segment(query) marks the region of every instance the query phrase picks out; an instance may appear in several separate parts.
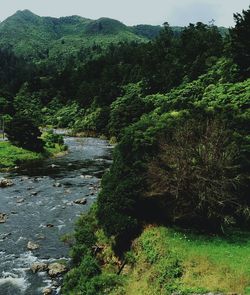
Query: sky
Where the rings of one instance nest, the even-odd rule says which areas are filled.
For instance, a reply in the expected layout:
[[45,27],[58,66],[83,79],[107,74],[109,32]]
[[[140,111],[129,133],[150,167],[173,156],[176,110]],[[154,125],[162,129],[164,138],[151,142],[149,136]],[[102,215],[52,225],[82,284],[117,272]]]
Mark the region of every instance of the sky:
[[69,0],[0,0],[1,7],[0,12],[0,21],[2,21],[19,10],[28,9],[41,16],[51,16],[56,17],[74,15],[78,15],[92,19],[97,19],[101,17],[109,17],[119,20],[128,25],[144,24],[161,25],[166,21],[172,26],[183,26],[200,21],[207,23],[214,18],[216,26],[222,26],[229,27],[234,25],[233,13],[240,12],[244,9],[248,9],[250,4],[250,0]]

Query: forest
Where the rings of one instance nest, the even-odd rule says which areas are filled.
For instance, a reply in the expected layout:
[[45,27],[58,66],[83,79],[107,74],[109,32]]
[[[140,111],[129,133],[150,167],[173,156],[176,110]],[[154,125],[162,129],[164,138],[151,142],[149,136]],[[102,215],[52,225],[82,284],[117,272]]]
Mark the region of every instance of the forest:
[[[47,134],[41,138],[40,128],[69,128],[72,134],[108,138],[115,146],[111,168],[102,178],[101,189],[97,201],[88,214],[81,216],[77,222],[74,235],[67,239],[72,240],[71,254],[72,260],[71,270],[64,277],[63,294],[112,295],[133,294],[204,294],[210,292],[250,294],[250,274],[244,262],[248,247],[236,246],[249,238],[250,214],[249,183],[250,175],[250,108],[250,9],[234,15],[235,25],[228,30],[199,22],[183,28],[170,26],[167,22],[161,27],[146,26],[128,27],[114,20],[102,19],[95,22],[75,17],[61,19],[62,24],[52,19],[41,20],[29,12],[21,13],[5,23],[5,27],[14,26],[16,17],[24,22],[33,22],[34,28],[28,33],[35,37],[34,30],[39,25],[43,47],[33,38],[34,44],[20,43],[15,47],[0,23],[0,116],[6,125],[6,132],[11,144],[35,153],[41,153],[50,144],[62,144],[62,138]],[[81,35],[72,35],[72,27],[83,26],[87,41],[81,45]],[[0,150],[0,168],[12,166],[2,159]],[[232,255],[230,262],[223,258],[225,251],[229,251]],[[56,29],[58,34],[52,46],[48,48]],[[208,256],[196,255],[200,251],[208,251]],[[43,30],[50,27],[50,35],[46,35]]]

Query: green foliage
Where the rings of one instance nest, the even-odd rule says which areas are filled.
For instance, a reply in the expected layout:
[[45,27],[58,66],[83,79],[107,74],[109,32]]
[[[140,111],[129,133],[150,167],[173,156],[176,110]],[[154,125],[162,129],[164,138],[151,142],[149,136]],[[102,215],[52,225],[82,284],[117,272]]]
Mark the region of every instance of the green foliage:
[[70,252],[72,259],[73,268],[67,274],[64,278],[63,289],[63,294],[83,294],[94,295],[98,294],[101,295],[108,294],[119,285],[121,284],[121,280],[118,275],[112,272],[101,272],[101,264],[102,258],[97,255],[103,249],[98,247],[102,247],[103,243],[107,243],[107,238],[99,231],[99,226],[97,225],[96,214],[96,206],[94,205],[88,213],[81,216],[76,225],[74,234],[75,242]]
[[231,45],[231,51],[233,58],[235,62],[239,67],[241,71],[241,74],[243,78],[249,78],[250,70],[249,71],[250,65],[250,59],[249,54],[250,42],[248,37],[250,33],[250,9],[246,10],[242,10],[242,14],[236,13],[238,14],[234,14],[234,17],[236,24],[234,28],[230,29]]
[[[164,28],[146,26],[128,27],[117,21],[105,18],[94,21],[75,16],[57,19],[40,17],[28,11],[20,11],[0,24],[0,45],[12,49],[20,58],[16,57],[9,49],[0,50],[0,112],[11,119],[7,126],[8,137],[13,143],[35,150],[42,150],[38,126],[49,124],[58,127],[70,127],[76,132],[111,135],[119,141],[114,152],[114,162],[102,181],[102,189],[95,209],[78,220],[74,235],[74,245],[71,251],[73,269],[65,276],[64,289],[65,294],[124,294],[168,294],[174,292],[192,293],[229,290],[221,283],[222,273],[227,284],[234,284],[233,272],[239,280],[241,272],[217,266],[213,261],[217,256],[207,259],[196,255],[190,260],[182,253],[178,253],[167,241],[173,242],[180,251],[189,247],[185,243],[179,249],[174,236],[154,230],[140,238],[135,250],[124,255],[145,224],[171,222],[190,227],[213,230],[227,230],[227,224],[249,225],[249,146],[249,105],[250,79],[237,84],[240,79],[248,77],[248,37],[249,10],[235,17],[237,25],[230,32],[231,42],[223,42],[221,28],[200,23],[192,24],[185,28],[172,28],[165,22]],[[136,276],[143,284],[133,279],[131,287],[109,269],[123,272],[111,246],[128,267],[135,267],[140,263]],[[26,151],[18,149],[18,155],[6,157],[6,151],[13,152],[17,150],[5,142],[0,157],[2,166],[13,165]],[[43,135],[46,150],[61,150],[62,138],[49,131]],[[239,288],[232,286],[233,290],[243,292],[247,280],[244,275]],[[215,284],[207,283],[209,277],[214,278]],[[227,51],[232,53],[231,58],[225,57]],[[146,273],[145,279],[140,275],[144,269]],[[25,63],[21,56],[34,64]],[[216,268],[216,276],[210,273]],[[219,282],[219,289],[213,286]],[[108,245],[105,235],[110,239]]]
[[91,213],[83,215],[78,219],[75,230],[75,234],[76,242],[80,244],[85,245],[86,247],[90,248],[94,245],[96,241],[95,232],[97,228],[97,222],[96,220],[93,212],[89,212]]
[[158,154],[149,165],[147,178],[150,188],[146,194],[147,198],[152,200],[152,204],[158,200],[159,204],[157,210],[158,219],[161,214],[167,219],[175,223],[182,221],[187,226],[197,226],[211,230],[220,229],[220,226],[227,225],[233,222],[239,211],[243,214],[245,208],[241,196],[245,193],[239,188],[246,180],[240,167],[240,153],[243,153],[241,145],[235,139],[231,130],[226,126],[224,120],[202,117],[197,120],[193,114],[192,119],[187,119],[185,123],[180,125],[177,119],[174,130],[169,129],[164,134],[159,141],[159,149]]
[[184,232],[177,229],[172,229],[164,227],[156,227],[150,226],[144,230],[137,240],[134,241],[132,251],[135,258],[135,262],[130,272],[122,275],[122,278],[127,278],[120,287],[111,293],[113,295],[153,295],[162,294],[166,295],[174,293],[186,294],[215,292],[216,293],[223,293],[232,292],[244,294],[248,294],[247,290],[250,282],[250,276],[248,267],[249,255],[249,232],[240,232],[236,231],[228,233],[226,237],[200,235],[190,232]]
[[[163,28],[161,26],[143,25],[137,25],[133,27],[132,28],[133,32],[137,33],[136,34],[149,39],[155,39],[159,35]],[[177,29],[173,28],[174,31],[177,31],[175,30]]]
[[140,119],[143,114],[147,113],[147,107],[145,101],[142,100],[141,95],[142,90],[140,84],[128,84],[124,89],[124,95],[116,99],[111,105],[110,117],[109,126],[109,133],[114,136],[118,138],[121,134],[123,129],[128,126]]
[[94,259],[91,255],[87,254],[88,255],[85,255],[80,264],[77,268],[73,268],[70,272],[67,273],[65,277],[63,289],[64,294],[78,294],[76,293],[85,294],[94,294],[92,293],[88,293],[88,285],[90,284],[90,280],[94,277],[100,274],[100,268],[95,258]]
[[21,163],[42,159],[42,155],[25,149],[14,146],[8,142],[0,142],[0,169],[4,169],[13,168],[18,165],[23,164]]
[[76,118],[77,118],[79,110],[79,107],[77,103],[72,103],[72,104],[61,107],[53,116],[53,117],[52,121],[50,121],[53,125],[57,127],[62,128],[70,127],[73,123]]
[[63,136],[59,134],[54,133],[53,129],[50,129],[42,134],[42,138],[45,142],[45,146],[48,148],[55,148],[57,144],[58,145],[63,146],[64,144]]
[[[54,155],[66,150],[67,147],[59,141],[60,143],[51,144],[51,141],[49,145],[47,143],[45,139],[45,148],[42,153],[35,152],[30,150],[19,147],[13,145],[9,142],[0,142],[0,170],[2,169],[6,169],[13,168],[16,166],[18,166],[28,162],[37,161],[41,160],[49,156]],[[9,118],[6,122],[11,122],[11,118]],[[44,139],[42,134],[43,141],[44,143]]]
[[[0,91],[1,95],[11,101],[13,98],[12,96],[17,92],[23,83],[31,78],[34,73],[34,66],[26,62],[23,58],[19,57],[19,58],[13,53],[11,49],[4,47],[0,47],[0,62],[1,66],[0,71]],[[2,114],[2,109],[0,109],[0,110]]]
[[39,129],[33,121],[32,119],[18,115],[17,115],[12,118],[12,120],[7,124],[6,129],[6,133],[10,142],[15,145],[26,149],[34,151],[39,152],[43,151],[43,143],[41,139],[40,140],[41,134],[41,133]]
[[76,52],[80,51],[80,49],[91,48],[94,44],[106,45],[112,42],[116,43],[127,40],[136,40],[139,42],[145,42],[147,39],[138,35],[120,22],[110,19],[104,18],[97,20],[92,20],[84,18],[78,16],[64,17],[58,19],[50,17],[41,17],[27,10],[18,12],[1,23],[0,28],[1,45],[4,47],[12,46],[16,54],[24,56],[26,58],[32,59],[37,61],[47,58],[60,61],[59,57],[64,58],[68,56],[76,56]]
[[222,39],[221,35],[217,27],[213,26],[208,26],[199,22],[195,25],[191,24],[186,28],[183,31],[180,37],[180,43],[179,47],[181,51],[180,62],[184,64],[184,71],[189,79],[192,80],[196,79],[209,67],[209,63],[213,65],[215,59],[213,58],[221,56],[223,46]]
[[41,124],[42,120],[41,111],[42,107],[42,103],[41,101],[38,93],[30,93],[27,83],[26,82],[17,94],[14,99],[13,106],[14,104],[15,111],[19,116],[31,118],[35,121],[37,125]]
[[83,131],[83,130],[87,132],[89,131],[94,133],[95,134],[99,134],[108,132],[106,130],[108,122],[109,116],[109,107],[99,107],[92,103],[91,107],[85,110],[86,111],[82,110],[82,113],[79,117],[79,113],[78,115],[73,126],[74,131],[78,132],[79,131]]
[[[185,84],[169,93],[164,97],[160,95],[150,96],[144,99],[153,102],[156,108],[152,113],[143,117],[136,123],[127,128],[115,150],[114,161],[109,173],[104,178],[102,184],[102,190],[98,200],[98,209],[97,216],[107,235],[116,237],[116,247],[126,248],[125,244],[139,232],[141,221],[148,220],[155,222],[160,220],[176,222],[184,219],[181,213],[187,214],[185,218],[185,224],[191,226],[198,224],[202,227],[216,230],[225,224],[249,218],[249,202],[247,197],[249,168],[249,163],[247,159],[249,152],[248,130],[249,122],[248,106],[249,102],[249,80],[242,83],[208,84],[217,79],[219,73],[216,68],[210,73],[191,83]],[[176,193],[172,199],[171,186]],[[171,158],[170,162],[166,161],[166,154]],[[156,176],[155,181],[150,177],[151,173]],[[147,185],[152,186],[152,190],[147,191]],[[151,166],[152,161],[158,161],[155,165]]]

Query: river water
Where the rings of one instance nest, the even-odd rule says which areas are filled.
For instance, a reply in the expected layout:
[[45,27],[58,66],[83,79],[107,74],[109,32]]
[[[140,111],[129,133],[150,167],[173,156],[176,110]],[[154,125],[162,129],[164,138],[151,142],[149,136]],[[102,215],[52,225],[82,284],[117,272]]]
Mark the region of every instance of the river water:
[[[33,274],[29,267],[35,262],[41,262],[50,263],[59,259],[68,259],[69,246],[59,239],[63,235],[73,231],[75,221],[82,212],[87,211],[96,198],[100,184],[100,178],[111,163],[112,148],[106,141],[92,138],[79,138],[65,137],[65,142],[69,148],[69,153],[63,157],[45,160],[32,166],[19,168],[16,172],[6,173],[0,173],[0,177],[10,178],[15,183],[11,187],[0,189],[0,212],[8,215],[6,223],[0,224],[0,295],[41,295],[43,288],[53,285],[54,294],[60,294],[60,288],[48,276],[46,272]],[[27,243],[30,241],[40,245],[39,249],[32,251],[27,250]],[[87,205],[78,205],[73,202],[81,198],[87,198]]]

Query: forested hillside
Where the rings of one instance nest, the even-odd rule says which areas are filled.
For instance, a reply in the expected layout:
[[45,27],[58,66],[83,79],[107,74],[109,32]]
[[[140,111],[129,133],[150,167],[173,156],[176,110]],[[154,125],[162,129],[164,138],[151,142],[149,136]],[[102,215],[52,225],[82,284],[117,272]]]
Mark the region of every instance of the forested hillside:
[[[250,22],[250,9],[235,15],[235,26],[226,34],[214,25],[207,25],[200,22],[185,27],[172,29],[166,22],[163,27],[141,26],[130,28],[115,20],[105,19],[94,21],[77,17],[55,19],[39,17],[28,11],[20,12],[0,24],[0,62],[0,112],[5,118],[7,125],[21,128],[31,119],[34,126],[46,126],[70,128],[73,134],[97,136],[103,135],[117,143],[113,156],[113,164],[102,180],[102,187],[97,202],[88,215],[80,217],[76,228],[71,252],[73,269],[65,276],[63,294],[114,294],[204,294],[210,292],[249,294],[250,278],[249,270],[239,264],[245,259],[249,260],[247,239],[250,222],[249,176],[250,168],[250,111],[250,48],[249,44]],[[9,34],[16,22],[20,25],[14,34]],[[227,250],[232,260],[223,257]],[[225,283],[222,274],[226,272]],[[243,249],[237,253],[237,247]],[[145,293],[136,293],[140,289]]]
[[19,11],[12,16],[8,18],[0,24],[0,43],[1,47],[11,49],[16,55],[24,57],[29,60],[33,60],[38,62],[42,59],[59,60],[70,56],[72,58],[77,57],[77,55],[94,46],[105,47],[111,43],[118,43],[124,41],[128,41],[145,42],[157,36],[163,27],[141,25],[143,26],[128,27],[120,22],[112,19],[105,18],[101,18],[97,20],[92,20],[77,16],[73,16],[57,18],[47,17],[41,17],[28,10]]

